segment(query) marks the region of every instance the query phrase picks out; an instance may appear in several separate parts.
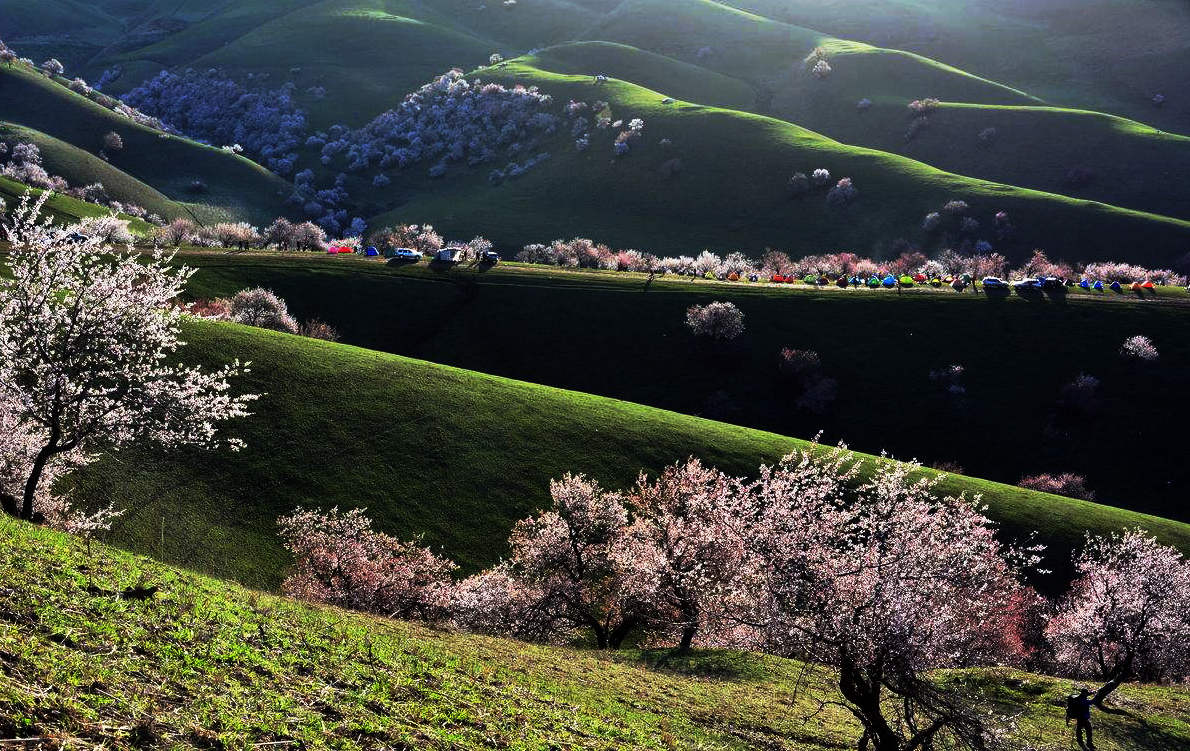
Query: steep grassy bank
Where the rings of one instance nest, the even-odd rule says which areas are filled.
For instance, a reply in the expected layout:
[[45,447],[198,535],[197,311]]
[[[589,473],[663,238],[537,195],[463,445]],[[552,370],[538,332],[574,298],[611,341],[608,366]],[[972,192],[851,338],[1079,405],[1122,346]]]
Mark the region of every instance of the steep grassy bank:
[[[602,654],[427,630],[423,627],[297,604],[149,562],[99,545],[89,555],[78,540],[9,521],[0,525],[0,737],[65,746],[208,748],[298,747],[308,748],[709,749],[820,751],[853,747],[857,727],[844,708],[818,704],[835,697],[827,670],[804,671],[799,663],[733,652],[699,652],[685,659],[631,651]],[[1001,670],[964,671],[942,677],[987,692],[1021,726],[1017,739],[1040,751],[1067,749],[1069,732],[1062,720],[1062,700],[1071,682]],[[1190,699],[1183,689],[1126,686],[1117,693],[1122,715],[1102,715],[1095,737],[1103,751],[1182,748],[1190,744]],[[158,588],[149,601],[120,599],[110,594],[135,586]]]

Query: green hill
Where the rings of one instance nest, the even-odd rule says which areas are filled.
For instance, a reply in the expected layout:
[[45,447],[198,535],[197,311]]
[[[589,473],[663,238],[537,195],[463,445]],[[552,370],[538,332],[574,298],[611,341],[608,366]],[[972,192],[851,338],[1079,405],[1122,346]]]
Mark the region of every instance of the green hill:
[[[589,473],[611,487],[629,485],[642,467],[654,471],[693,454],[732,473],[749,474],[805,442],[625,402],[501,378],[371,351],[225,324],[195,322],[185,327],[186,359],[213,365],[237,359],[254,364],[243,388],[266,395],[255,407],[256,414],[233,429],[249,446],[240,453],[125,451],[88,468],[76,482],[80,498],[93,502],[113,502],[132,510],[119,524],[114,542],[186,566],[260,587],[276,587],[287,559],[276,535],[275,519],[298,505],[367,507],[382,527],[404,537],[422,534],[470,571],[499,559],[513,522],[548,503],[548,481],[569,471]],[[959,476],[946,480],[946,493],[980,493],[1007,534],[1017,536],[1037,530],[1052,547],[1050,564],[1061,573],[1068,568],[1068,551],[1081,541],[1085,530],[1103,531],[1137,524],[1190,551],[1190,525]]]
[[35,130],[0,122],[0,139],[11,142],[28,142],[37,145],[43,158],[43,165],[50,174],[62,176],[72,187],[89,185],[98,182],[103,184],[108,194],[119,202],[136,204],[166,219],[192,215],[186,206],[171,200],[158,191],[118,169],[94,154]]
[[[1118,257],[1125,246],[1132,261],[1167,265],[1183,255],[1190,240],[1190,223],[1070,198],[960,177],[899,156],[845,145],[784,121],[730,110],[664,101],[666,95],[616,79],[596,86],[590,76],[564,75],[543,70],[537,58],[529,57],[476,72],[485,79],[536,85],[559,100],[609,100],[615,118],[644,118],[646,131],[627,157],[613,159],[610,134],[596,131],[589,150],[579,152],[565,135],[549,147],[551,159],[517,179],[492,187],[487,178],[491,168],[459,169],[436,181],[420,170],[406,170],[390,189],[372,190],[369,174],[352,178],[352,192],[379,206],[402,202],[398,208],[372,218],[373,227],[399,221],[430,222],[456,236],[484,235],[506,249],[563,236],[592,236],[621,247],[635,247],[662,254],[690,253],[705,247],[759,253],[766,247],[792,248],[800,254],[845,248],[879,255],[900,237],[934,250],[939,240],[921,230],[922,217],[954,198],[966,199],[988,234],[995,211],[1007,210],[1018,229],[1013,240],[997,250],[1019,258],[1042,246],[1055,255],[1086,260]],[[853,179],[861,198],[847,210],[828,206],[824,191],[793,200],[785,187],[794,171],[810,172],[820,167]],[[681,171],[666,171],[662,165],[679,158]]]
[[[1166,288],[1168,304],[1108,293],[1106,300],[1071,293],[1069,300],[997,298],[930,291],[848,291],[689,282],[661,278],[643,295],[643,275],[502,265],[480,275],[462,268],[443,275],[422,266],[399,269],[359,260],[270,255],[189,255],[184,262],[200,268],[190,292],[199,297],[226,296],[248,286],[266,286],[284,297],[298,316],[331,321],[348,343],[479,371],[617,398],[805,438],[824,430],[827,444],[842,440],[861,450],[960,466],[971,474],[1014,484],[1021,476],[1045,472],[1081,472],[1103,502],[1190,521],[1182,490],[1190,480],[1181,455],[1184,443],[1178,411],[1190,371],[1190,348],[1183,333],[1190,313],[1184,291]],[[823,415],[797,408],[798,390],[779,376],[776,359],[782,347],[817,350],[826,375],[839,381],[838,398]],[[699,350],[683,324],[687,306],[730,299],[745,313],[747,333],[721,356]],[[1102,380],[1096,415],[1073,419],[1058,410],[1059,391],[1083,371]],[[1153,368],[1132,368],[1116,354],[1124,339],[1139,333],[1153,338],[1162,356]],[[964,365],[965,399],[953,403],[928,372],[954,364]]]
[[[115,189],[155,190],[171,201],[189,204],[189,209],[205,222],[233,217],[264,224],[285,212],[284,199],[289,188],[285,181],[247,159],[179,137],[167,136],[137,124],[41,76],[18,67],[0,66],[0,112],[5,122],[29,128],[93,154],[99,153],[105,133],[115,131],[121,135],[126,148],[110,157],[110,166],[128,175],[125,180],[118,180]],[[63,148],[58,154],[57,169],[83,178],[97,171],[93,161]],[[197,193],[191,188],[196,179],[206,186]]]
[[[1185,71],[1190,64],[1190,6],[1163,0],[1035,0],[1003,3],[978,0],[852,0],[845,3],[814,0],[725,0],[725,4],[792,24],[799,24],[841,37],[915,52],[957,67],[1023,89],[1056,104],[1120,114],[1189,136],[1190,106]],[[1164,107],[1154,107],[1150,98],[1161,92],[1169,98]]]
[[[9,738],[53,738],[57,744],[133,748],[152,746],[187,749],[299,746],[303,748],[510,749],[674,749],[808,751],[851,748],[858,733],[854,719],[840,706],[818,704],[836,698],[828,671],[790,661],[734,652],[697,652],[681,659],[655,652],[598,653],[465,635],[295,603],[163,566],[100,545],[91,554],[74,538],[11,522],[0,528],[0,591],[4,592],[0,643],[0,735]],[[951,672],[937,678],[983,692],[1019,723],[1019,739],[1038,751],[1059,751],[1070,742],[1061,704],[1072,683],[1037,675],[995,669]],[[1116,694],[1127,710],[1097,717],[1096,738],[1104,751],[1185,747],[1190,741],[1190,701],[1182,688],[1128,685]],[[106,594],[137,586],[159,588],[151,600],[122,599]]]

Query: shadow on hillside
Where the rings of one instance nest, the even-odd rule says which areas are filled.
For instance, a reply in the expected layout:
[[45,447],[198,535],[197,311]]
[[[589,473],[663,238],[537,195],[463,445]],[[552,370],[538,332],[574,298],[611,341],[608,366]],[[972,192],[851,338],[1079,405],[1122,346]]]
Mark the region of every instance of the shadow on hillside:
[[691,676],[717,678],[729,680],[756,682],[767,680],[771,677],[770,665],[763,655],[732,650],[702,650],[696,649],[683,654],[672,649],[654,649],[650,650],[625,650],[618,654],[625,659],[656,671]]

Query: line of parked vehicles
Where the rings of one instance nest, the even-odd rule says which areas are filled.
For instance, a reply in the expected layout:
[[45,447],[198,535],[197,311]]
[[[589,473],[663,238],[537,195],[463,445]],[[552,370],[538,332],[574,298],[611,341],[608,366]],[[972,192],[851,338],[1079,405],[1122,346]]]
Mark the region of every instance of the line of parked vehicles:
[[[422,261],[425,256],[418,250],[407,248],[390,248],[381,252],[374,245],[359,250],[346,246],[330,246],[327,251],[327,255],[352,254],[358,254],[368,257],[378,257],[382,256],[387,259],[389,263],[408,263]],[[431,257],[431,262],[443,264],[458,264],[464,260],[464,249],[455,247],[448,247],[436,251]],[[501,257],[494,251],[485,251],[479,258],[479,263],[490,266],[497,264]]]

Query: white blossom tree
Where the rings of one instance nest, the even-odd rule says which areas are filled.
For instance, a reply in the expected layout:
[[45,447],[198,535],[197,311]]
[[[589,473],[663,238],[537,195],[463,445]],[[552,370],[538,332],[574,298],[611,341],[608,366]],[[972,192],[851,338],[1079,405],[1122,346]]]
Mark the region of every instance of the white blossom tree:
[[66,458],[87,461],[85,454],[100,448],[117,448],[143,440],[168,446],[239,447],[239,441],[219,439],[219,427],[230,419],[245,416],[253,395],[232,395],[229,378],[245,370],[237,363],[214,371],[174,364],[169,359],[180,347],[179,311],[170,303],[182,290],[193,271],[171,266],[169,258],[158,253],[143,263],[132,251],[109,248],[102,239],[79,234],[69,227],[56,227],[40,213],[48,193],[32,202],[27,195],[0,226],[0,238],[11,244],[8,278],[0,282],[0,402],[36,451],[28,451],[20,469],[8,473],[21,479],[19,516],[33,520],[43,483]]

